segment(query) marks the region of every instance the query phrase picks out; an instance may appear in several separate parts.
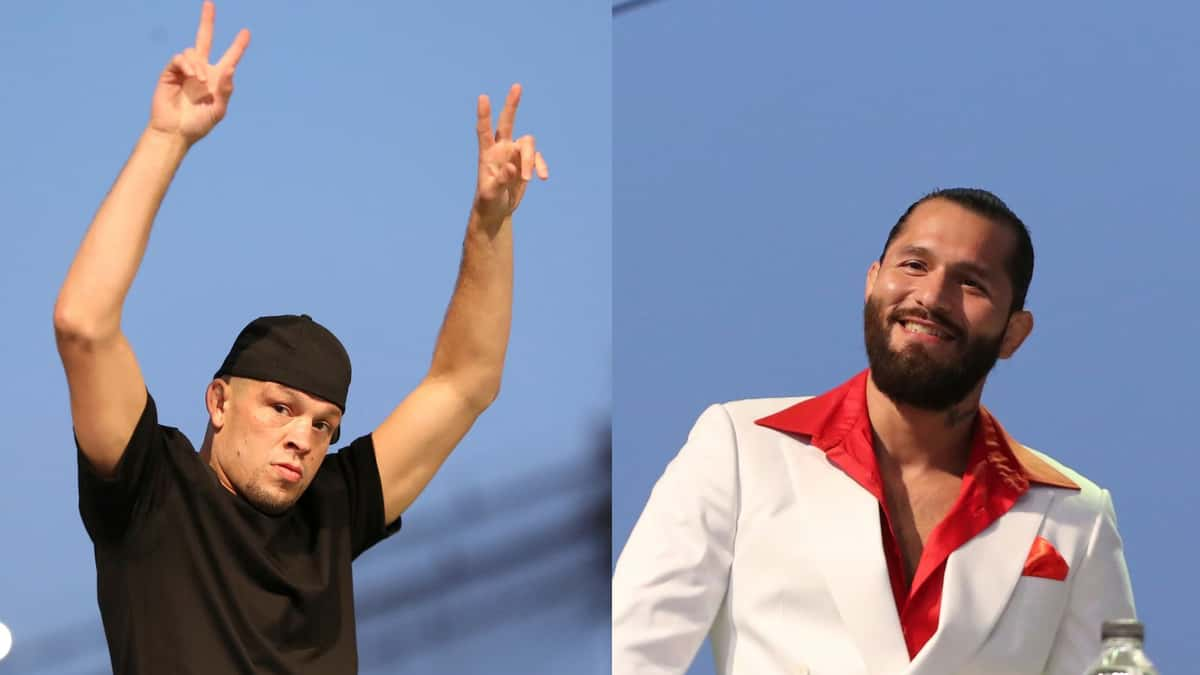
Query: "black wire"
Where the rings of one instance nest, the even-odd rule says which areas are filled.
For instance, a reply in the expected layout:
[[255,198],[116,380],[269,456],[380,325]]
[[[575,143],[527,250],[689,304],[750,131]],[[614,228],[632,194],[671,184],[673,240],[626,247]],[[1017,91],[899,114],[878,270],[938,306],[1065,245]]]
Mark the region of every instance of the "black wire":
[[[452,591],[473,585],[493,583],[506,572],[523,569],[534,562],[551,557],[579,544],[594,548],[602,552],[609,550],[610,542],[602,542],[596,524],[596,511],[602,503],[594,502],[564,514],[537,528],[511,533],[501,542],[485,549],[454,557],[443,557],[436,562],[434,571],[424,575],[410,574],[401,579],[380,579],[362,588],[360,597],[356,599],[355,613],[361,625],[373,624],[396,612],[412,613],[419,603],[442,598]],[[591,586],[608,588],[610,584],[606,568],[574,569],[577,592],[589,590]]]
[[[426,614],[422,619],[432,629],[424,631],[404,631],[383,642],[372,641],[365,649],[360,640],[360,667],[364,671],[398,672],[397,666],[412,657],[438,648],[444,649],[446,644],[486,631],[498,624],[525,619],[580,600],[578,569],[568,568],[542,575],[536,582],[504,587],[483,601],[484,611],[469,613],[456,613],[451,617]],[[595,563],[605,562],[599,555],[595,555]],[[609,612],[610,603],[605,606],[605,614]],[[539,639],[532,635],[531,640]]]
[[612,5],[612,16],[615,17],[635,10],[658,1],[659,0],[626,0]]

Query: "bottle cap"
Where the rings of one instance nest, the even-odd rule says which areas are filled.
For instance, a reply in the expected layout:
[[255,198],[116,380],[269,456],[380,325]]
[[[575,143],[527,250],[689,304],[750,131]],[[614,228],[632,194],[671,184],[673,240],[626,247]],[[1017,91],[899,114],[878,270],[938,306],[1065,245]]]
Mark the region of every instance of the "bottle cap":
[[1139,640],[1144,641],[1144,626],[1141,622],[1134,619],[1120,619],[1114,620],[1104,621],[1102,625],[1102,640],[1106,640],[1112,638],[1133,638]]

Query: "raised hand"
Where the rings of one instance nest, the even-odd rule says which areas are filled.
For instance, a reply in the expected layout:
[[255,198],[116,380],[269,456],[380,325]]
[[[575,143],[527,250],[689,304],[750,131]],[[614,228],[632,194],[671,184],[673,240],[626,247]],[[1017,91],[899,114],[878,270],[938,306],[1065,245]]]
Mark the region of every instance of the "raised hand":
[[511,215],[520,203],[528,183],[535,173],[543,180],[548,179],[548,169],[544,158],[536,149],[533,136],[527,135],[513,141],[513,130],[516,111],[520,100],[521,86],[515,83],[509,91],[504,108],[500,114],[496,131],[492,133],[490,101],[486,95],[479,96],[477,110],[477,129],[479,145],[479,160],[477,190],[474,209],[487,222],[499,222]]
[[231,45],[215,65],[208,62],[212,43],[215,8],[211,1],[206,0],[203,5],[201,18],[194,45],[173,57],[161,75],[152,100],[150,128],[157,131],[180,136],[190,145],[205,136],[224,116],[233,90],[234,71],[250,40],[250,32],[244,29],[239,32]]

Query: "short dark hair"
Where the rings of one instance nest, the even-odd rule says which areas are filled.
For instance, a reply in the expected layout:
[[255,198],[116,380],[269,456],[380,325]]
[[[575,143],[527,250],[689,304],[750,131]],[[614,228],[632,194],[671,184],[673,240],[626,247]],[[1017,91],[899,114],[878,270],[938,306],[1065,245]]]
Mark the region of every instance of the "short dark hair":
[[909,206],[890,231],[880,256],[881,263],[891,243],[900,232],[908,217],[917,206],[933,199],[946,199],[994,222],[1008,227],[1016,236],[1016,246],[1006,265],[1013,290],[1013,296],[1010,313],[1023,309],[1032,279],[1034,266],[1034,250],[1028,229],[1018,216],[996,195],[984,189],[962,187],[933,190]]

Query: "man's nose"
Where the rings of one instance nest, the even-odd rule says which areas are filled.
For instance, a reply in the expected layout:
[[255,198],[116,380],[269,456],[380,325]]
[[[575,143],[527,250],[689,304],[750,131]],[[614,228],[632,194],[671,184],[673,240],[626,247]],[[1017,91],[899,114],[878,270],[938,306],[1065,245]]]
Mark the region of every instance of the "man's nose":
[[291,421],[286,439],[287,446],[299,454],[308,454],[316,444],[315,436],[317,432],[313,427],[312,420],[305,417],[297,417]]
[[934,269],[919,279],[914,292],[914,299],[927,310],[934,311],[948,312],[953,306],[953,301],[954,284],[944,270]]

